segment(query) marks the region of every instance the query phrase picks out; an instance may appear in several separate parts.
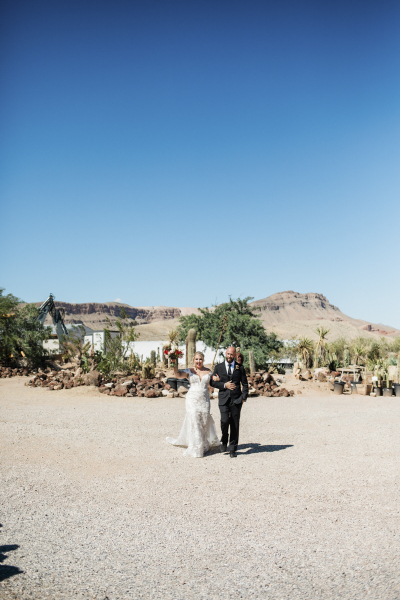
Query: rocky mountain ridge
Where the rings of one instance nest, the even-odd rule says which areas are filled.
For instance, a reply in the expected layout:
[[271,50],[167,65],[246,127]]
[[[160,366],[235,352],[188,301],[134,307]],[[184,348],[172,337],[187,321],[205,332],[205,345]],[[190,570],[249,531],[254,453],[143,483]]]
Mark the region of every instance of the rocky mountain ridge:
[[[400,335],[400,331],[394,328],[353,318],[343,313],[323,295],[319,293],[310,293],[302,294],[291,290],[274,294],[263,299],[250,302],[258,317],[268,331],[275,331],[280,338],[290,339],[304,335],[316,339],[315,328],[322,324],[331,330],[330,338],[334,339],[341,336],[352,338],[362,335],[375,337]],[[163,306],[135,307],[119,302],[93,303],[71,303],[55,301],[56,306],[65,309],[65,323],[70,324],[83,324],[95,330],[102,330],[107,324],[107,317],[113,326],[123,307],[129,317],[137,321],[141,340],[156,340],[167,339],[168,331],[178,326],[180,316],[198,313],[198,309],[191,307],[169,307]],[[45,323],[50,323],[49,317]]]

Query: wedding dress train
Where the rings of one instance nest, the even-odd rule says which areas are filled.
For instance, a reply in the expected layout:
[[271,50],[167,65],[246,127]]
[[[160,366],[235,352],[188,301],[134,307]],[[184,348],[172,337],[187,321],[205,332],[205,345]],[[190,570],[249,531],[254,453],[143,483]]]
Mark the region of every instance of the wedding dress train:
[[219,446],[220,442],[217,435],[214,421],[210,413],[210,399],[208,390],[208,386],[212,373],[205,375],[201,378],[197,375],[193,374],[188,368],[183,371],[189,374],[190,387],[186,395],[185,403],[186,405],[186,415],[178,438],[174,439],[169,437],[165,439],[172,445],[187,447],[183,455],[190,457],[203,457],[204,453],[208,451],[210,447]]

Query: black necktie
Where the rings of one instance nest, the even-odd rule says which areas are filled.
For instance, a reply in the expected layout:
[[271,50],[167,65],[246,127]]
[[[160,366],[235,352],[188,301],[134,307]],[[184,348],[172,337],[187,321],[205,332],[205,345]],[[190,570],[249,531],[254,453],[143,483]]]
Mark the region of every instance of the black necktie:
[[229,364],[228,374],[229,380],[231,380],[232,374],[231,364]]

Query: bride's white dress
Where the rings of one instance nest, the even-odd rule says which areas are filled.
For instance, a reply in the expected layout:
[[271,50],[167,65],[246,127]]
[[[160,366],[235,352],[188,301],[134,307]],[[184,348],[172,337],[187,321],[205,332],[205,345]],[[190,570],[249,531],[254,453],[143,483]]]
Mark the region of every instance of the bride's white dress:
[[183,371],[189,374],[190,387],[186,395],[186,415],[178,438],[174,439],[169,437],[166,438],[167,442],[174,445],[187,447],[183,455],[191,457],[203,457],[204,453],[208,451],[210,447],[221,445],[217,435],[214,421],[210,413],[210,400],[208,386],[212,373],[205,375],[201,378],[197,375],[193,374],[188,368]]

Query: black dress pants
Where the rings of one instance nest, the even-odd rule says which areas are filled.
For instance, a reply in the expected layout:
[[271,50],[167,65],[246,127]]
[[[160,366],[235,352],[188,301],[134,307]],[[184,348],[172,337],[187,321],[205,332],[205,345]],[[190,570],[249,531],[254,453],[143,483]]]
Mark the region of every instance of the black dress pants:
[[237,450],[237,448],[239,437],[239,431],[240,415],[242,406],[242,402],[234,404],[230,399],[228,403],[219,407],[221,415],[221,428],[222,434],[221,441],[223,445],[228,445],[228,436],[229,438],[229,446],[230,450]]

